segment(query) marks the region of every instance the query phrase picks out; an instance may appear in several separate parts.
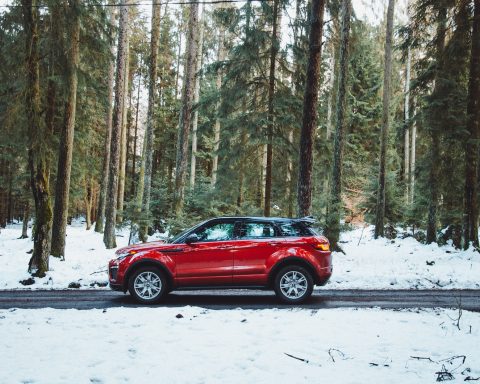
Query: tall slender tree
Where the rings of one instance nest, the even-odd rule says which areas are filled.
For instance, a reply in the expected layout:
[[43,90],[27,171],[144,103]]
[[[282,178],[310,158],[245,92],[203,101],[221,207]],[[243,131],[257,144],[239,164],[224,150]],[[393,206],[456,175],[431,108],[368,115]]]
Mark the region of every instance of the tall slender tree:
[[447,8],[444,0],[437,2],[436,8],[438,7],[437,27],[435,39],[435,53],[434,88],[431,97],[432,102],[431,104],[428,118],[429,122],[429,127],[428,131],[431,141],[429,152],[428,199],[428,212],[426,242],[431,243],[437,241],[437,219],[439,195],[440,159],[440,136],[442,128],[442,120],[444,115],[442,109],[444,94],[447,85],[444,76],[444,65],[445,43],[447,32]]
[[196,172],[197,142],[198,120],[199,114],[198,110],[198,106],[200,91],[201,68],[202,66],[203,44],[204,33],[205,15],[205,11],[202,9],[201,14],[198,49],[197,53],[196,74],[195,79],[194,102],[197,106],[194,112],[192,124],[192,136],[191,153],[190,176],[190,188],[194,189],[195,186]]
[[[142,216],[148,218],[150,210],[150,201],[151,191],[153,151],[154,129],[154,114],[156,98],[156,93],[158,50],[160,35],[160,19],[161,5],[156,3],[152,3],[151,35],[150,48],[149,87],[148,107],[147,116],[147,126],[145,134],[144,170],[144,183],[142,201]],[[140,240],[144,242],[147,241],[148,235],[148,220],[141,224],[139,234]]]
[[[125,194],[125,184],[127,160],[127,144],[128,128],[127,124],[128,110],[128,103],[129,95],[131,91],[129,79],[130,75],[130,38],[128,33],[127,35],[126,50],[126,58],[124,80],[124,91],[122,103],[122,117],[120,139],[119,175],[118,181],[117,200],[117,210],[116,219],[117,223],[121,223],[123,220],[123,213]],[[130,27],[128,27],[129,31]]]
[[405,193],[405,200],[409,202],[410,193],[409,188],[410,188],[411,170],[411,161],[410,157],[411,153],[410,142],[410,133],[411,129],[410,124],[410,83],[411,61],[411,51],[408,47],[407,56],[406,66],[405,73],[405,90],[404,113],[404,122],[405,126],[404,139],[404,171]]
[[320,71],[322,40],[323,18],[325,6],[325,0],[312,0],[310,17],[311,21],[309,43],[309,55],[307,67],[305,92],[304,97],[302,126],[300,139],[298,189],[298,212],[299,216],[305,216],[310,215],[312,195],[313,144],[314,138],[314,134],[317,124],[317,109]]
[[118,187],[119,166],[120,154],[120,141],[122,118],[123,115],[122,106],[125,89],[125,83],[124,79],[125,73],[127,47],[128,21],[130,0],[123,0],[120,6],[120,14],[118,38],[115,91],[115,102],[114,106],[112,132],[110,148],[110,160],[105,219],[105,227],[103,240],[107,249],[116,248],[116,243],[115,229]]
[[383,90],[383,108],[381,134],[379,170],[376,211],[375,228],[375,239],[384,234],[385,200],[386,178],[386,162],[388,142],[388,136],[390,121],[391,75],[392,77],[392,52],[393,30],[394,12],[395,0],[389,0],[387,11],[387,21],[385,45],[385,55]]
[[36,0],[22,0],[23,21],[25,33],[26,63],[25,103],[27,122],[28,150],[28,166],[30,173],[31,186],[35,204],[35,226],[33,234],[34,246],[32,256],[29,262],[29,272],[42,278],[49,269],[49,261],[51,242],[52,210],[50,200],[50,188],[49,184],[50,168],[48,157],[48,144],[51,134],[41,122],[40,115],[39,44],[39,33],[38,29],[39,9]]
[[467,113],[467,124],[468,136],[465,151],[465,186],[464,209],[464,222],[463,235],[464,247],[468,248],[471,242],[474,246],[479,247],[478,232],[478,179],[479,165],[478,163],[480,135],[480,0],[474,0],[474,9],[473,26],[471,42],[470,68]]
[[69,0],[68,14],[67,16],[70,21],[68,24],[68,43],[66,73],[67,97],[64,110],[64,123],[61,131],[55,193],[55,200],[52,233],[51,255],[58,257],[65,258],[65,244],[67,220],[69,204],[69,198],[74,136],[77,92],[77,69],[79,61],[80,39],[80,0]]
[[275,91],[276,61],[280,43],[280,32],[278,20],[279,14],[281,11],[279,8],[279,0],[273,0],[272,21],[272,28],[270,58],[269,78],[268,87],[268,99],[267,122],[267,139],[266,152],[265,177],[264,215],[268,217],[271,211],[272,181],[273,149],[273,143],[275,119],[274,103]]
[[336,113],[336,122],[333,161],[332,179],[325,233],[331,244],[332,249],[336,249],[338,243],[340,231],[340,216],[342,208],[342,200],[341,196],[342,188],[343,154],[346,119],[347,86],[348,72],[350,36],[350,26],[352,9],[351,0],[343,0],[342,7],[341,41],[340,46],[338,75],[337,73],[338,83]]
[[[212,173],[211,184],[214,188],[217,182],[218,162],[219,158],[218,153],[220,146],[220,135],[221,131],[220,112],[221,100],[218,100],[216,107],[216,114],[214,126],[214,151],[212,165]],[[225,59],[225,27],[221,21],[218,32],[217,62],[223,62]],[[222,69],[218,67],[216,77],[216,87],[217,91],[220,91],[222,84]]]
[[187,46],[183,92],[177,144],[175,183],[174,213],[178,215],[182,214],[183,210],[185,195],[186,176],[188,161],[188,149],[191,115],[193,104],[193,97],[197,50],[197,39],[196,34],[198,26],[198,2],[194,0],[190,0],[190,12],[188,26]]
[[104,149],[103,164],[101,176],[101,182],[98,203],[95,226],[95,232],[103,232],[105,214],[106,198],[106,192],[108,184],[108,178],[110,158],[110,149],[112,130],[113,97],[114,80],[115,72],[115,65],[114,56],[115,52],[114,39],[115,7],[109,7],[110,17],[110,31],[111,47],[110,49],[112,58],[110,61],[108,73],[108,81],[107,85],[108,87],[107,110],[106,117],[105,134]]

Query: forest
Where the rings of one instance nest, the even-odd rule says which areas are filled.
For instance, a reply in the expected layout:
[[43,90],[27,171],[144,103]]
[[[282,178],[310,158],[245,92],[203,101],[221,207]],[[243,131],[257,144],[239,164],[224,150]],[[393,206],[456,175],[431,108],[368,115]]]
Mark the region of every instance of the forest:
[[173,234],[201,220],[217,216],[240,215],[295,217],[314,216],[334,249],[340,249],[339,232],[355,224],[374,223],[376,237],[388,236],[400,225],[420,242],[443,244],[450,239],[457,248],[478,247],[478,215],[480,135],[480,0],[364,0],[379,9],[378,17],[358,17],[351,0],[152,0],[14,0],[0,3],[0,229],[13,222],[23,222],[23,236],[27,236],[27,224],[33,219],[33,249],[28,269],[34,276],[45,277],[50,257],[69,258],[65,246],[67,224],[75,217],[84,217],[86,229],[102,233],[106,249],[116,248],[116,232],[121,226],[130,228],[130,243],[145,241],[156,231]]

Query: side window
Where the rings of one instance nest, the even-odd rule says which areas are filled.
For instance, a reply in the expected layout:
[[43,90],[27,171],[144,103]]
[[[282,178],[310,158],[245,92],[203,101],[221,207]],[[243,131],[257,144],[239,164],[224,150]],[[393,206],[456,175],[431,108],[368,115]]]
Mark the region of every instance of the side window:
[[275,229],[271,223],[251,222],[246,222],[242,227],[240,231],[240,238],[252,239],[261,238],[268,238],[275,237]]
[[306,227],[298,223],[283,223],[279,225],[283,236],[291,237],[295,237],[312,236],[313,234],[308,227]]
[[199,237],[201,242],[218,241],[223,241],[230,240],[234,238],[234,223],[217,223],[210,226],[201,228],[195,232]]

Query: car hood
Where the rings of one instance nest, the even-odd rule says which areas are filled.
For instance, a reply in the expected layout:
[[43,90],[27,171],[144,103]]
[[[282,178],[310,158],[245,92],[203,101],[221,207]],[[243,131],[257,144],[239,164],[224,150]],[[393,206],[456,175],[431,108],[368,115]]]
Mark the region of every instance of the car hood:
[[167,243],[163,241],[153,241],[155,242],[151,242],[131,245],[117,250],[115,254],[125,253],[123,252],[133,251],[133,250],[138,252],[145,251],[152,249],[160,250],[162,249],[171,248],[176,246],[176,244],[173,244]]

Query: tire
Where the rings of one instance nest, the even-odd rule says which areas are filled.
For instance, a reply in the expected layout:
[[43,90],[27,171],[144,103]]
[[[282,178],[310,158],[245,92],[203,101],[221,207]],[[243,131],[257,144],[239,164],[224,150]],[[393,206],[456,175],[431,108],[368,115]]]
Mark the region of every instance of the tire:
[[138,269],[133,273],[129,280],[128,288],[131,295],[136,301],[142,304],[155,304],[161,301],[168,291],[168,283],[164,273],[158,268],[150,266],[146,266]]
[[282,302],[289,304],[298,304],[303,302],[311,296],[314,284],[313,279],[309,271],[300,266],[294,265],[290,265],[281,269],[277,274],[274,281],[274,289],[277,296]]

